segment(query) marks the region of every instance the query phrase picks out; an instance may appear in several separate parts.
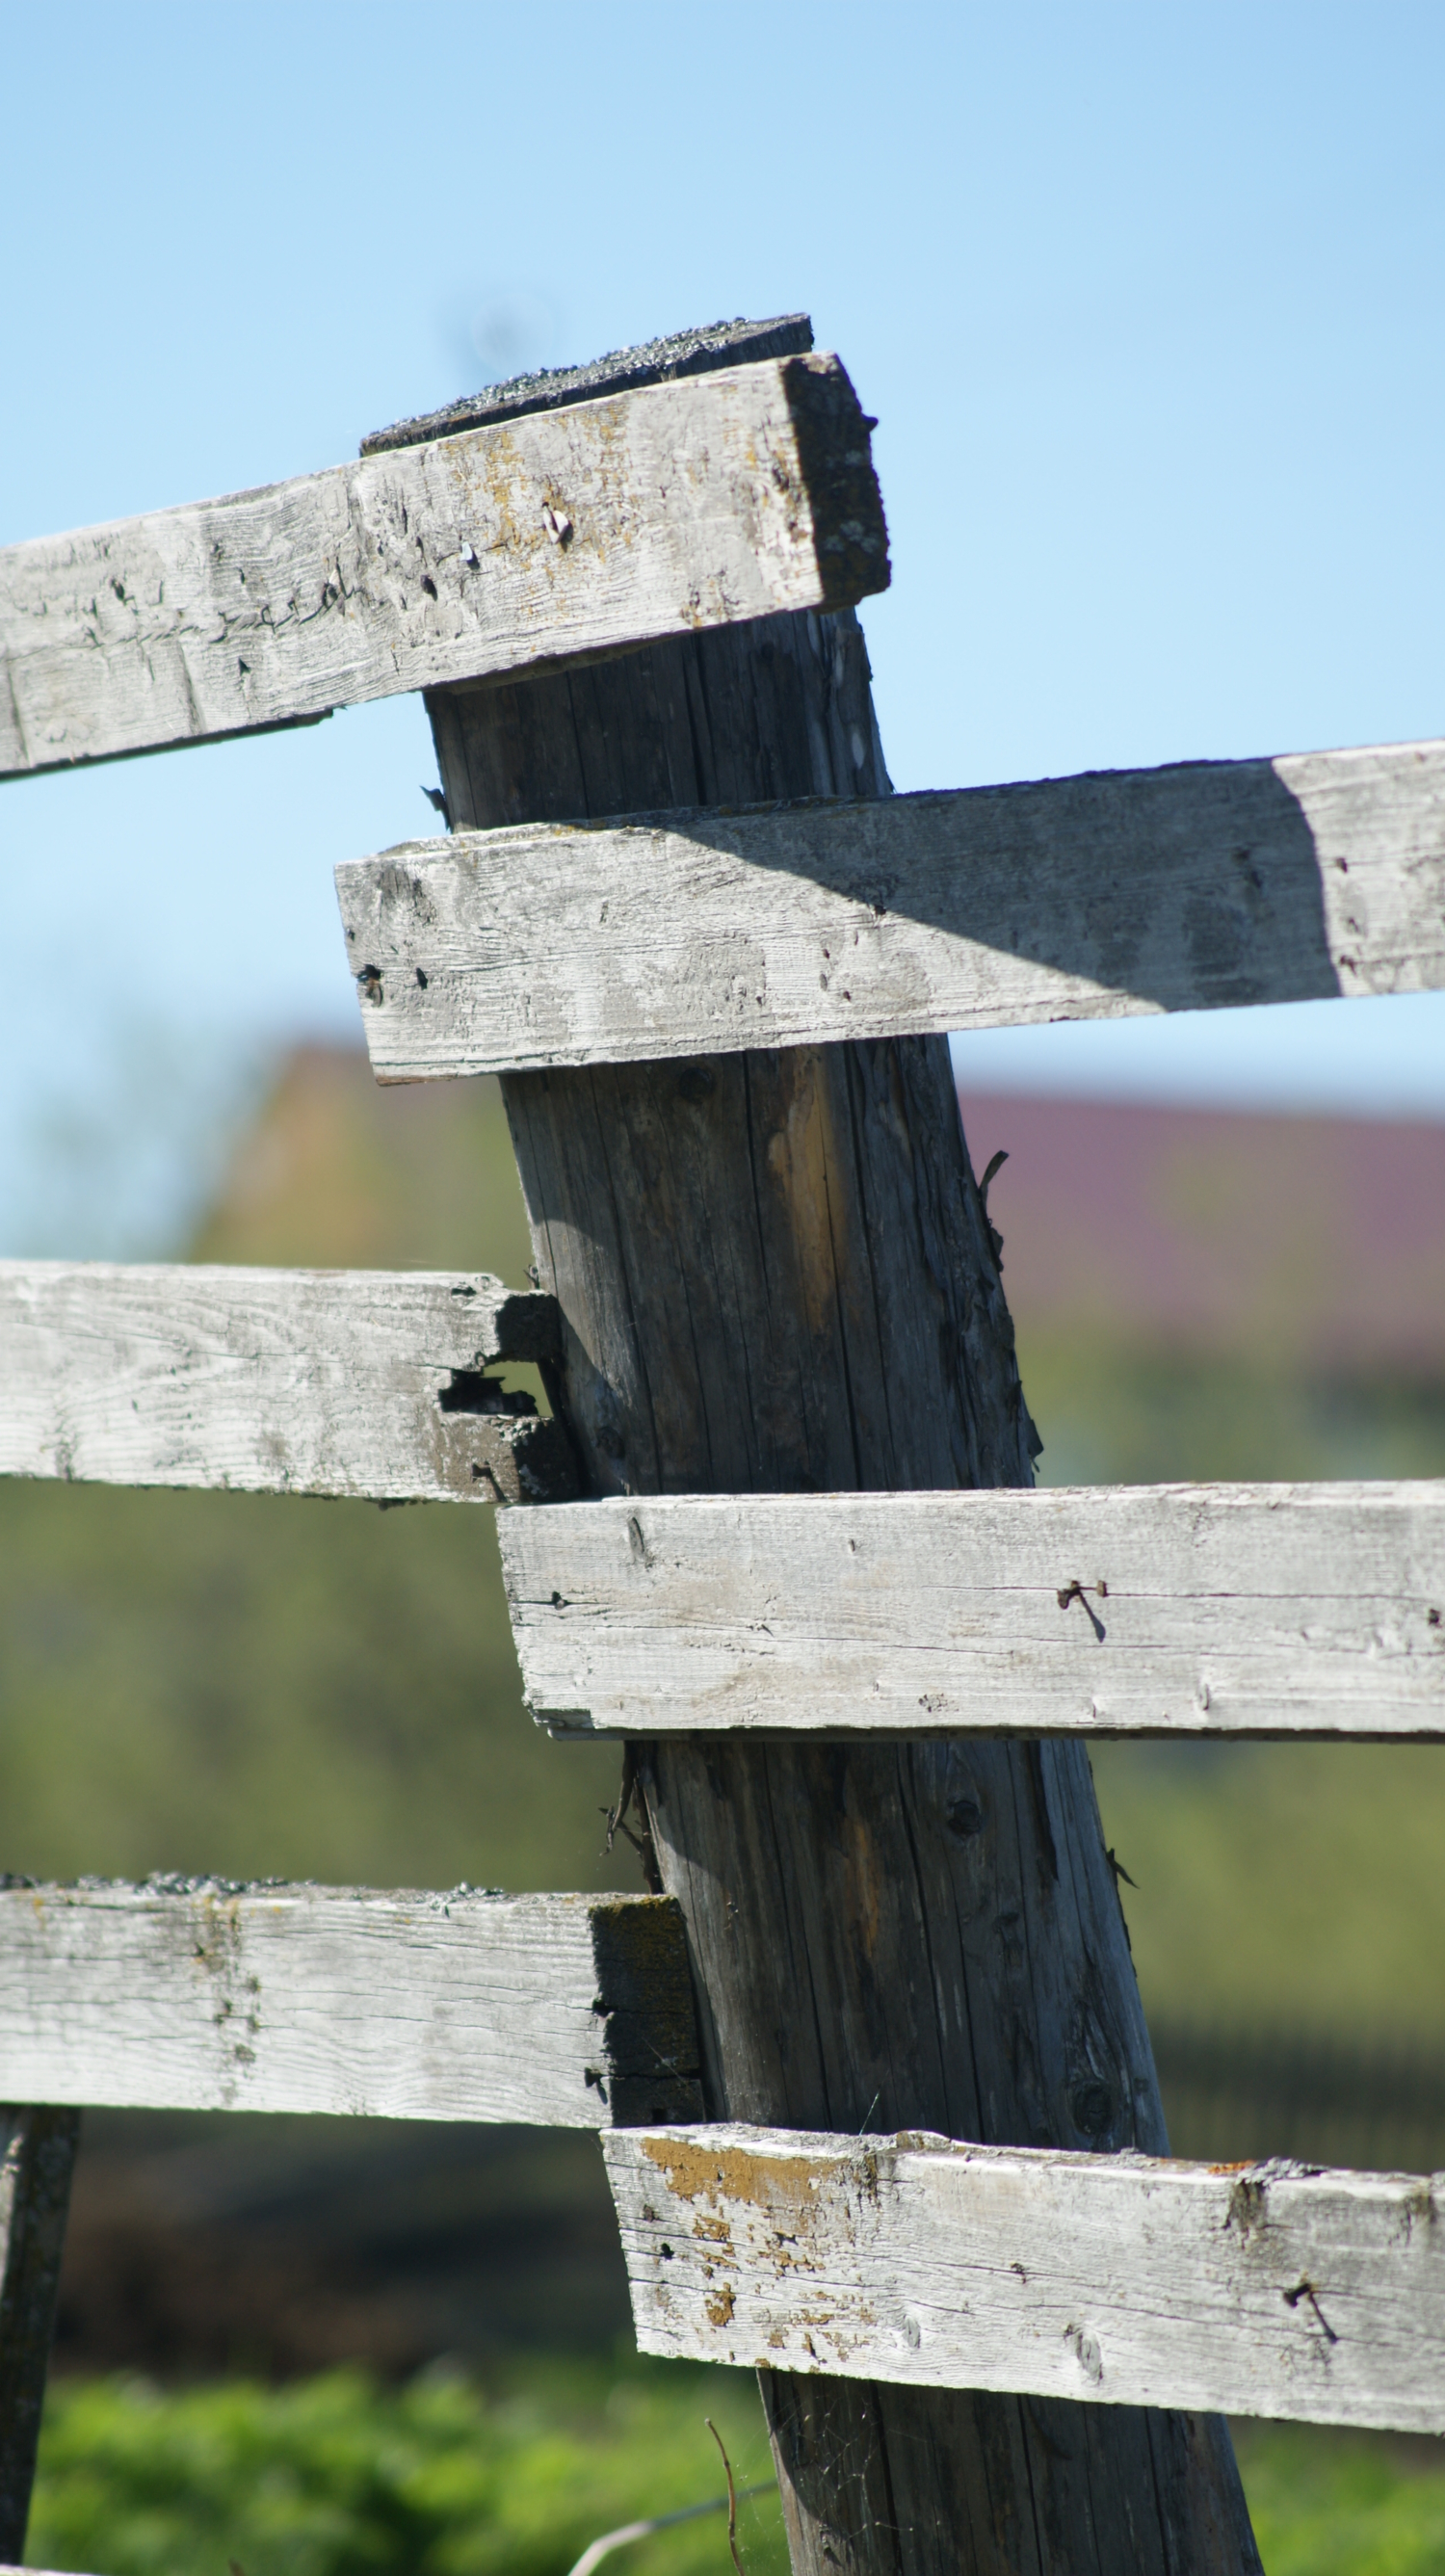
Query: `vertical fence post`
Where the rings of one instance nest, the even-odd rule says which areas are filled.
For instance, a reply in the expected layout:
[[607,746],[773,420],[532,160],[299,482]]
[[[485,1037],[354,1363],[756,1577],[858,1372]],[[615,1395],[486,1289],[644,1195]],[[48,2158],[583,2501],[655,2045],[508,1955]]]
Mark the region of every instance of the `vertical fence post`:
[[[995,1256],[963,1143],[946,1041],[941,1038],[505,1078],[540,1275],[563,1307],[569,1405],[596,1491],[783,1490],[1028,1483],[1031,1442]],[[1166,2143],[1153,2066],[1083,1746],[978,1741],[767,1745],[716,1739],[637,1748],[661,1882],[683,1906],[700,1993],[709,2115],[836,2131],[920,2126],[986,2141],[1161,2150]],[[911,2571],[1246,2571],[1258,2566],[1225,2426],[1213,2419],[962,2392],[934,2394],[763,2374],[795,2566],[813,2576]],[[580,671],[430,700],[443,781],[456,827],[813,793],[886,793],[860,630],[851,615],[759,621]]]
[[0,2108],[0,2563],[17,2566],[22,2559],[39,2436],[72,2175],[79,2134],[80,2112],[67,2108]]

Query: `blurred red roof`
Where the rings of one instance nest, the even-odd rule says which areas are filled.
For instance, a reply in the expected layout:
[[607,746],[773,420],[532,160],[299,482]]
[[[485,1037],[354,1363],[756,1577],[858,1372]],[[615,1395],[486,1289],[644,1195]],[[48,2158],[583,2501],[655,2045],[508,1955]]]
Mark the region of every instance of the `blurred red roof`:
[[998,1146],[1011,1155],[990,1188],[990,1214],[1004,1236],[1005,1285],[1011,1308],[1025,1327],[1080,1328],[1318,1368],[1445,1372],[1445,1124],[1237,1112],[981,1093],[960,1101],[975,1169],[981,1172]]

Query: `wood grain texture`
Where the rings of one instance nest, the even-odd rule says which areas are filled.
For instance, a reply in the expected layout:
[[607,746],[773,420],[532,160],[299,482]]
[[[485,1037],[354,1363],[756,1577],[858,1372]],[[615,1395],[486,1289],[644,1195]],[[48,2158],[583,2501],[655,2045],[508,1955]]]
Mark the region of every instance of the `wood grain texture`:
[[1031,1492],[645,1499],[574,1504],[504,1519],[500,1545],[515,1640],[532,1712],[556,1734],[697,1734],[719,1730],[1141,1733],[1211,1735],[1445,1736],[1445,1482],[1070,1488]]
[[0,2108],[0,2554],[17,2563],[22,2557],[36,2457],[79,2124],[75,2109],[30,2106]]
[[886,538],[863,414],[836,358],[795,355],[532,414],[265,489],[13,547],[0,554],[0,776],[260,730],[379,696],[625,648],[645,640],[769,613],[847,603],[887,584]]
[[557,828],[544,826],[418,841],[336,871],[342,917],[374,1070],[392,1081],[1023,1023],[1445,988],[1445,744],[1425,744],[1048,781],[1033,785]]
[[548,1362],[557,1348],[557,1312],[548,1296],[512,1292],[485,1275],[302,1272],[218,1266],[77,1264],[0,1261],[0,1473],[83,1481],[340,1495],[392,1501],[561,1499],[578,1488],[569,1444],[554,1423],[506,1408],[531,1398],[509,1398],[486,1370],[504,1359]]
[[989,2149],[920,2136],[855,2140],[723,2127],[609,2138],[604,2150],[621,2223],[640,2347],[666,2356],[865,2377],[913,2386],[982,2388],[1099,2404],[1156,2405],[1430,2433],[1445,2431],[1445,2236],[1437,2194],[1445,2178],[1318,2171],[1286,2161],[1222,2169],[1143,2158]]
[[700,2111],[696,2031],[680,1916],[669,1899],[378,1891],[174,1880],[55,1887],[12,1883],[0,1890],[0,2094],[59,2103],[192,2110],[357,2114],[600,2128],[615,2119],[696,2119]]
[[[998,1270],[960,1129],[946,1044],[932,1038],[503,1076],[540,1270],[564,1310],[566,1397],[594,1491],[639,1494],[1028,1484],[1032,1442]],[[1082,1744],[1012,1745],[958,1735],[882,1745],[654,1738],[637,1749],[659,1875],[683,1906],[699,1999],[709,2115],[825,2130],[915,2124],[953,2135],[1075,2147],[1167,2145],[1152,2061]],[[763,2380],[795,2570],[812,2576],[1257,2576],[1258,2566],[1225,2429],[1217,2418],[771,2373]],[[712,631],[582,672],[428,700],[453,824],[463,828],[888,790],[857,625],[847,613]]]

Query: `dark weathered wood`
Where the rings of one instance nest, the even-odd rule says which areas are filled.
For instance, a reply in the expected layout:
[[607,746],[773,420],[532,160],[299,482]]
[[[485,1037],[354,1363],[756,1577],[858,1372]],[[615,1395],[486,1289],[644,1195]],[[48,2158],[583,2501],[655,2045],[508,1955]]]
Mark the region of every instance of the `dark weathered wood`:
[[744,1730],[837,1734],[959,1731],[1445,1737],[1445,1481],[1066,1488],[1044,1491],[627,1500],[567,1504],[503,1517],[500,1552],[529,1706],[553,1734],[681,1735]]
[[33,2106],[0,2110],[0,2559],[18,2563],[22,2557],[37,2450],[71,2182],[79,2131],[79,2110]]
[[543,1066],[647,1060],[696,1052],[1445,987],[1445,744],[1416,744],[888,798],[632,820],[570,829],[547,825],[409,843],[337,870],[338,894],[372,1062],[382,1080],[405,1081]]
[[991,2388],[1108,2407],[1153,2402],[1257,2416],[1438,2434],[1445,2430],[1445,2249],[1434,2177],[1318,2170],[1277,2159],[1242,2167],[959,2144],[921,2134],[852,2139],[734,2125],[617,2132],[602,2143],[621,2226],[640,2346],[662,2356],[868,2377],[915,2388]]
[[[945,1040],[913,1040],[504,1078],[542,1281],[563,1307],[568,1396],[598,1492],[739,1491],[1029,1483],[1032,1444],[995,1257],[960,1131]],[[1166,2147],[1152,2061],[1083,1746],[946,1740],[881,1747],[686,1741],[638,1748],[648,1819],[663,1883],[683,1903],[702,2008],[705,2081],[710,2116],[830,2130],[924,2126],[955,2137],[1085,2148]],[[810,2576],[1121,2576],[1241,2576],[1258,2566],[1224,2426],[1213,2418],[767,2375],[764,2382],[796,2568]],[[429,700],[453,825],[463,828],[691,805],[886,791],[858,629],[846,613],[692,637],[578,674]]]

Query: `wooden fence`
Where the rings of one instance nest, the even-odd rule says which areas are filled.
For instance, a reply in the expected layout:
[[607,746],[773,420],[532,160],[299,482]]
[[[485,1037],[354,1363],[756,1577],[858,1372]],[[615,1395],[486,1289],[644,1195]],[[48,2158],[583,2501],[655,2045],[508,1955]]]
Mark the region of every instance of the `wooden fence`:
[[[455,832],[337,872],[363,1027],[381,1080],[505,1072],[545,1287],[513,1292],[492,1279],[8,1262],[0,1266],[0,1473],[505,1504],[501,1542],[515,1635],[535,1715],[555,1735],[621,1735],[653,1895],[629,1901],[179,1883],[1,1888],[0,2557],[20,2558],[76,2117],[85,2102],[526,2121],[601,2128],[645,2348],[761,2366],[797,2567],[1078,2567],[1073,2499],[1091,2479],[1091,2568],[1155,2562],[1122,2539],[1145,2516],[1177,2569],[1257,2565],[1223,2439],[1195,2409],[1445,2430],[1445,2239],[1430,2179],[1170,2163],[1113,1895],[1069,1737],[1101,1732],[1445,1735],[1445,1486],[1414,1484],[1033,1492],[995,1244],[961,1146],[927,1106],[937,1032],[968,1025],[1445,987],[1445,747],[1409,746],[887,799],[851,604],[887,581],[884,524],[853,389],[798,319],[694,336],[373,439],[357,466],[0,555],[0,767],[14,773],[294,723],[387,691],[428,688]],[[797,1326],[731,1288],[724,1203],[750,1196]],[[870,1839],[897,1825],[948,1879],[955,1966]],[[777,1838],[799,1783],[828,1820],[815,1886]],[[562,1221],[605,1130],[615,1237]],[[734,1457],[764,1491],[679,1492],[676,1459]],[[752,1377],[725,1380],[696,1297],[701,1266]],[[606,820],[609,780],[654,778],[670,807]],[[915,1289],[891,1288],[867,1235],[919,1245]],[[976,2144],[927,2132],[942,2099],[971,2103]],[[515,1362],[541,1367],[551,1418],[499,1383]],[[611,761],[619,707],[638,734],[633,768]],[[648,1449],[625,1390],[650,1372]],[[566,769],[558,710],[597,772]],[[676,1274],[632,1260],[649,1227]]]

